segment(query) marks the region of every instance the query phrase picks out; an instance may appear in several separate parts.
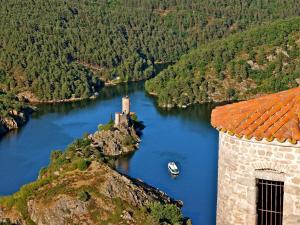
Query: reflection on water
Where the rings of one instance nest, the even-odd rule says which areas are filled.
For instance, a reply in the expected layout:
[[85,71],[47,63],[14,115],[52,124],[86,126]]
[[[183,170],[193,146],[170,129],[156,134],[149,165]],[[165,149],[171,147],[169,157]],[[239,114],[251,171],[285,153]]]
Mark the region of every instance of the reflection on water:
[[134,156],[134,152],[129,154],[128,154],[119,158],[115,161],[115,166],[118,170],[119,171],[126,174],[129,174],[130,164],[130,159]]
[[[130,95],[132,102],[132,109],[145,124],[140,147],[135,153],[125,156],[115,162],[116,168],[126,174],[143,180],[151,185],[161,189],[176,199],[183,200],[184,204],[183,210],[184,214],[192,218],[194,225],[215,225],[217,174],[217,133],[210,125],[210,113],[213,105],[198,105],[183,109],[164,110],[156,107],[155,98],[148,95],[143,91],[143,83],[134,83],[129,85],[122,85],[103,89],[96,100],[87,100],[79,102],[45,105],[39,106],[39,111],[33,114],[32,118],[22,129],[10,133],[2,138],[0,142],[0,195],[10,194],[16,191],[24,184],[36,179],[39,170],[49,163],[50,152],[55,149],[63,149],[76,138],[80,137],[86,132],[92,133],[97,129],[97,125],[108,121],[112,113],[119,110],[121,106],[121,96]],[[167,164],[171,161],[176,161],[180,169],[180,175],[174,179],[168,171]]]

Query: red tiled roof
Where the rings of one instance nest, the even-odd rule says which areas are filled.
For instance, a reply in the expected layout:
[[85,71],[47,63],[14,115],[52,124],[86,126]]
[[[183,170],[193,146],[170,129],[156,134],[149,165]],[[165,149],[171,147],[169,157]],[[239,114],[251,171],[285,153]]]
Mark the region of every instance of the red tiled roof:
[[212,112],[211,122],[213,127],[238,137],[244,137],[248,139],[253,137],[259,140],[265,138],[271,142],[275,137],[278,141],[283,142],[287,140],[293,143],[300,141],[300,86],[286,91],[268,95],[250,100],[218,107],[215,108]]

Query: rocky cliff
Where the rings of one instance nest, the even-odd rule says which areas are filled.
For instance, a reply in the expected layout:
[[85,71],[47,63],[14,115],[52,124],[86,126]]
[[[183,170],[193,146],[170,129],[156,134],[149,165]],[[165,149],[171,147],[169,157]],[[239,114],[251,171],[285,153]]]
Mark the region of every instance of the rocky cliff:
[[95,148],[103,154],[107,156],[117,156],[127,154],[137,149],[141,140],[140,138],[142,131],[145,127],[142,121],[138,121],[137,117],[133,112],[132,115],[127,118],[123,123],[116,125],[113,120],[109,121],[106,125],[99,125],[99,130],[92,134],[88,136],[91,141],[91,147]]
[[123,125],[119,126],[110,128],[112,129],[105,130],[101,130],[96,132],[92,135],[90,137],[92,141],[92,146],[99,149],[103,154],[111,156],[116,156],[134,151],[138,146],[139,142],[141,141],[134,127],[122,126]]
[[[147,211],[147,207],[153,202],[157,201],[163,204],[174,204],[181,207],[181,202],[173,200],[161,191],[142,182],[123,175],[112,169],[105,164],[93,161],[86,171],[61,169],[53,173],[54,180],[46,182],[45,180],[49,175],[39,178],[38,184],[31,184],[31,194],[23,199],[23,207],[19,203],[13,206],[10,206],[8,197],[0,202],[0,222],[11,222],[20,225],[30,224],[47,225],[86,224],[86,225],[103,224],[157,224]],[[18,201],[26,188],[22,188],[20,192],[15,194],[12,201]]]
[[16,129],[20,127],[26,123],[28,121],[29,117],[33,110],[32,108],[26,108],[18,111],[16,110],[12,110],[6,115],[0,115],[0,136],[6,133],[11,130]]

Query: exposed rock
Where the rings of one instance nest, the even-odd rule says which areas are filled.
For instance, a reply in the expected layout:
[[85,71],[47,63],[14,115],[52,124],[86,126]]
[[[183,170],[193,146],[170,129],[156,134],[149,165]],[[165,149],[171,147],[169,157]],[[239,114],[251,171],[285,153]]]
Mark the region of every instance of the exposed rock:
[[130,212],[129,212],[125,210],[122,212],[122,213],[121,217],[125,220],[129,221],[133,221],[134,220]]
[[[121,174],[111,168],[105,164],[93,161],[89,168],[84,171],[74,170],[59,175],[54,181],[44,185],[35,190],[32,198],[27,199],[28,218],[38,225],[57,225],[80,224],[88,225],[101,224],[113,217],[119,220],[108,224],[134,224],[138,225],[143,224],[147,216],[147,211],[144,212],[138,211],[143,207],[154,201],[165,203],[175,204],[181,208],[182,202],[174,200],[161,191],[140,181]],[[15,208],[9,209],[0,209],[0,221],[8,221],[13,222],[19,225],[26,225],[25,219],[22,216]],[[87,201],[80,200],[77,194],[83,190],[87,191],[90,197]]]
[[276,56],[271,54],[266,57],[270,63],[271,62],[274,61],[276,58]]
[[138,147],[138,143],[141,141],[136,131],[133,126],[129,127],[125,126],[116,126],[118,127],[114,127],[110,130],[97,131],[91,136],[90,137],[92,141],[92,142],[91,146],[94,147],[98,148],[103,154],[111,156],[115,156],[123,154],[126,154],[133,151]]
[[41,225],[47,224],[48,225],[63,225],[67,223],[67,221],[72,221],[72,224],[94,224],[94,222],[89,219],[89,213],[87,207],[87,203],[81,201],[75,198],[69,196],[63,195],[58,195],[51,205],[48,205],[48,207],[44,207],[44,203],[36,200],[29,200],[27,204],[28,210],[30,217],[36,224]]
[[6,125],[6,127],[10,130],[18,128],[18,125],[15,119],[11,117],[6,117],[2,119],[1,118],[1,122]]
[[23,110],[18,112],[19,111],[12,110],[9,114],[9,115],[4,117],[0,115],[0,136],[6,133],[11,130],[16,129],[23,125],[28,121],[29,117],[33,110],[33,108],[27,108]]
[[257,63],[252,60],[248,60],[247,62],[251,67],[252,70],[259,70],[263,68],[263,66],[261,66]]
[[175,201],[166,194],[158,189],[151,186],[141,181],[122,174],[112,169],[105,165],[105,173],[104,180],[100,188],[100,192],[108,197],[112,198],[117,197],[123,200],[128,202],[132,205],[137,207],[141,207],[151,202],[155,201],[159,201],[163,203],[174,203],[181,207],[182,203],[179,201]]
[[22,99],[26,101],[33,102],[37,102],[40,100],[30,91],[26,91],[22,92],[18,94],[18,98]]
[[282,54],[286,56],[286,57],[290,57],[287,52],[288,51],[286,51],[281,48],[276,48],[276,53],[277,55]]
[[20,213],[15,210],[9,210],[9,211],[4,209],[4,208],[0,206],[0,224],[3,223],[10,223],[16,225],[24,225],[26,224]]

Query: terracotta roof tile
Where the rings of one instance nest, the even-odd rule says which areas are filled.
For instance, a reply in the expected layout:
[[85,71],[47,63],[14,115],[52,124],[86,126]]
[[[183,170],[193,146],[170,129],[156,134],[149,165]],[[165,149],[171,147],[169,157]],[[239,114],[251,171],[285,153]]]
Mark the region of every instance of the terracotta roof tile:
[[265,138],[271,141],[275,138],[280,142],[288,140],[295,142],[296,141],[300,141],[300,86],[286,91],[268,95],[254,99],[217,107],[212,112],[211,122],[214,127],[225,132],[227,131],[239,137],[243,137],[250,138],[254,137],[259,140]]

